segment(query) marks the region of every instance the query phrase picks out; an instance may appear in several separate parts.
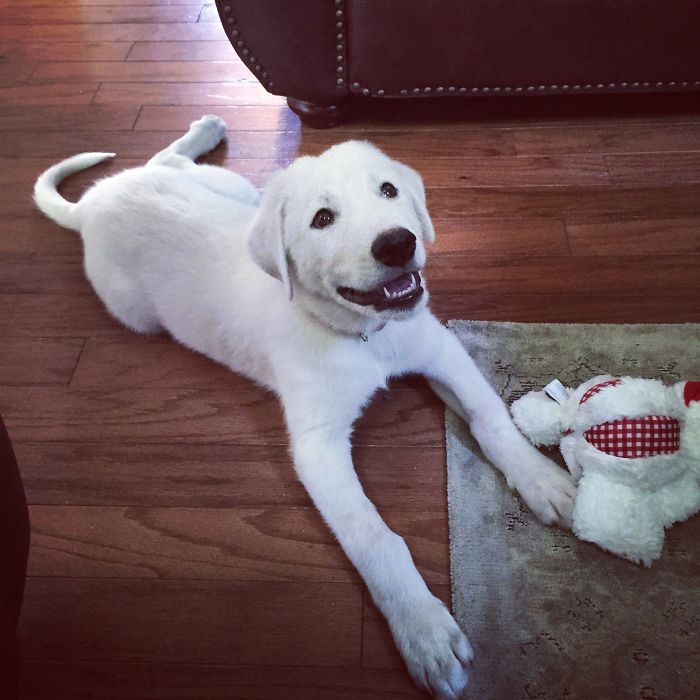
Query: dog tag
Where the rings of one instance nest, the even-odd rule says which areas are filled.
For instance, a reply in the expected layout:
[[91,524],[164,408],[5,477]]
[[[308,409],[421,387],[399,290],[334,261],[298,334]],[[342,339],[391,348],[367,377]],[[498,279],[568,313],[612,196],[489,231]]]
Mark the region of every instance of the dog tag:
[[567,400],[568,396],[565,388],[559,380],[555,379],[545,386],[544,391],[546,395],[561,405]]

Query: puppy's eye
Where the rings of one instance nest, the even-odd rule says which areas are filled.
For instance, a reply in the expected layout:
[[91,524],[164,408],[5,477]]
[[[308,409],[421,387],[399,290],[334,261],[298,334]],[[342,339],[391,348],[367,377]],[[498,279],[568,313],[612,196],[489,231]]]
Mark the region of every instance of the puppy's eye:
[[390,198],[394,198],[398,195],[398,191],[396,187],[392,184],[388,182],[384,182],[381,186],[380,190],[383,197]]
[[335,216],[333,212],[326,208],[322,208],[316,212],[311,225],[313,228],[320,229],[324,228],[330,225],[334,222]]

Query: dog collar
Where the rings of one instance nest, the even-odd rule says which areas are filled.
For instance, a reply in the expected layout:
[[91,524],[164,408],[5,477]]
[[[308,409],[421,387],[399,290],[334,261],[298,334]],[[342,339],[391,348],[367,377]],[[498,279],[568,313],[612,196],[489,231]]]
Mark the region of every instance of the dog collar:
[[[359,336],[363,342],[367,342],[369,341],[369,337],[367,333],[362,331],[359,335]],[[379,327],[376,328],[374,332],[376,333],[381,331],[386,325],[386,323],[382,323]]]
[[369,342],[370,335],[381,331],[387,324],[386,322],[382,322],[377,328],[372,331],[362,331],[362,332],[343,330],[323,321],[314,313],[308,309],[305,309],[306,313],[320,325],[338,335],[350,338],[356,338],[361,340],[364,342]]

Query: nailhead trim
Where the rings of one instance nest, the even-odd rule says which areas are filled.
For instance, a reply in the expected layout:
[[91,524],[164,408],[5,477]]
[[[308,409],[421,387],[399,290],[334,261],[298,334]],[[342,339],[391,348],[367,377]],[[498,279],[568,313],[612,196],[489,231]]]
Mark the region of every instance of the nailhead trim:
[[[347,80],[347,60],[346,47],[347,43],[346,38],[345,17],[344,0],[334,0],[334,4],[336,8],[335,14],[337,34],[336,35],[336,57],[337,65],[336,70],[337,74],[336,83],[336,90],[340,93],[346,94],[347,90],[346,84]],[[369,92],[365,93],[363,90],[363,94],[369,94]]]
[[271,91],[274,89],[275,84],[269,77],[268,73],[263,66],[253,54],[242,38],[240,29],[236,27],[237,20],[234,14],[233,2],[230,1],[225,4],[221,5],[221,10],[225,18],[224,27],[230,38],[231,43],[238,49],[238,53],[242,60],[247,63],[251,71],[253,71],[260,83]]
[[[397,96],[444,94],[446,93],[450,95],[467,93],[475,95],[506,94],[517,93],[515,94],[542,92],[603,92],[623,90],[646,90],[652,88],[652,82],[628,82],[624,81],[619,83],[576,84],[548,85],[477,87],[464,87],[448,86],[445,90],[444,86],[432,87],[401,88]],[[658,81],[653,84],[655,88],[688,89],[695,89],[700,88],[700,80],[693,81],[670,81],[666,82]],[[363,86],[358,82],[353,82],[351,87],[353,92],[365,95],[382,96],[386,95],[385,89],[373,90]]]

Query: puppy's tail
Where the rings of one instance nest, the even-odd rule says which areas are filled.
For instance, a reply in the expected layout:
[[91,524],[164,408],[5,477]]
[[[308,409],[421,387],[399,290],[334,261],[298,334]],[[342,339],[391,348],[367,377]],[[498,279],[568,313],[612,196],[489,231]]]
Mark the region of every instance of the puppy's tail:
[[34,200],[38,208],[48,217],[63,227],[79,232],[80,226],[76,210],[77,204],[66,200],[57,191],[58,184],[66,177],[76,172],[91,167],[108,158],[114,157],[115,153],[103,153],[93,152],[79,154],[55,164],[40,175],[36,182],[34,190]]

